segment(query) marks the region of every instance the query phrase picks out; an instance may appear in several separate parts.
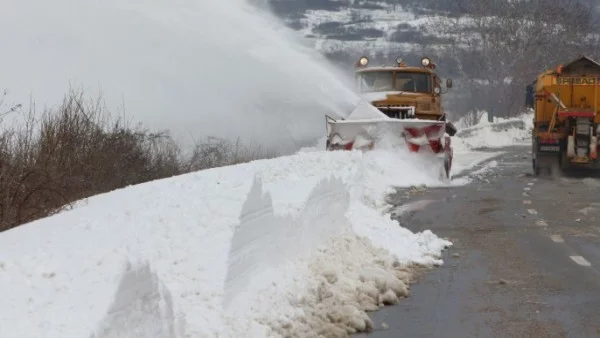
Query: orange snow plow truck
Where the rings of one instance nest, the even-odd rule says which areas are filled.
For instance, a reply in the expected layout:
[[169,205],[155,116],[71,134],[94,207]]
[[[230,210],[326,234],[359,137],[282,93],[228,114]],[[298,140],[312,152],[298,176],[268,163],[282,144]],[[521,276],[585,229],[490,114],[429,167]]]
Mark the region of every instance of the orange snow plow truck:
[[527,95],[526,106],[534,110],[534,115],[532,135],[532,162],[534,174],[555,173],[557,169],[564,172],[581,169],[600,170],[600,162],[598,158],[598,153],[600,126],[600,64],[590,58],[583,56],[565,65],[560,65],[554,70],[549,70],[539,75],[536,81],[527,88]]
[[453,155],[450,138],[456,133],[456,129],[451,123],[446,121],[446,115],[442,107],[441,97],[452,87],[452,82],[449,78],[446,82],[446,90],[442,91],[442,81],[435,71],[436,65],[427,57],[422,58],[420,67],[409,66],[399,57],[394,66],[380,66],[368,67],[369,61],[368,57],[361,57],[357,63],[355,72],[357,92],[363,100],[353,112],[343,119],[336,120],[326,115],[327,140],[326,145],[327,150],[372,150],[376,143],[390,135],[403,141],[412,153],[428,153],[440,160],[440,172],[443,179],[449,179]]

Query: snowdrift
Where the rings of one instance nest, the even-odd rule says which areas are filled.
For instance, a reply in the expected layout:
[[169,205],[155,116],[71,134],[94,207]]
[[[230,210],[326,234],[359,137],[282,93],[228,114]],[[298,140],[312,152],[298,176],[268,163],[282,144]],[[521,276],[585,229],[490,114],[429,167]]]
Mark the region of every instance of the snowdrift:
[[[519,145],[531,145],[531,132],[533,115],[530,111],[514,118],[494,118],[493,122],[489,122],[487,113],[482,114],[479,120],[473,125],[466,123],[464,118],[459,119],[455,124],[458,129],[457,134],[452,139],[455,161],[453,162],[452,175],[456,176],[480,164],[504,153],[501,148]],[[470,180],[466,178],[462,178],[453,182],[458,185],[465,184]]]
[[463,149],[475,150],[480,149],[492,149],[517,145],[526,145],[531,143],[531,130],[533,126],[533,115],[530,111],[513,118],[502,118],[494,117],[493,122],[489,122],[487,113],[483,114],[480,119],[475,125],[469,126],[464,125],[462,121],[458,121],[459,131],[455,136],[455,140],[456,148],[460,150]]
[[411,233],[382,212],[384,197],[391,185],[442,184],[426,174],[426,167],[410,166],[396,156],[412,156],[379,150],[368,153],[354,152],[308,152],[286,157],[203,171],[126,188],[87,199],[72,209],[0,234],[0,296],[3,300],[0,315],[0,337],[122,337],[145,336],[162,337],[211,336],[230,337],[329,334],[343,334],[367,329],[372,325],[365,312],[396,301],[407,294],[413,264],[441,265],[440,254],[450,243],[429,232]]

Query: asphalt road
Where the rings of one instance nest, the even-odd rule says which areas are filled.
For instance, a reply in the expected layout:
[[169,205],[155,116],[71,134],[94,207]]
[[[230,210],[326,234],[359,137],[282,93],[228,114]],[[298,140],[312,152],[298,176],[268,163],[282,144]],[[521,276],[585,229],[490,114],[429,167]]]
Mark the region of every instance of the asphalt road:
[[439,236],[448,238],[455,244],[444,255],[445,264],[424,274],[411,287],[411,295],[398,304],[370,314],[375,324],[375,332],[354,336],[379,338],[398,337],[600,337],[600,178],[532,177],[529,147],[506,149],[507,153],[486,164],[491,169],[466,186],[413,192],[401,190],[391,198],[404,212],[398,217],[402,225],[414,231],[430,229]]

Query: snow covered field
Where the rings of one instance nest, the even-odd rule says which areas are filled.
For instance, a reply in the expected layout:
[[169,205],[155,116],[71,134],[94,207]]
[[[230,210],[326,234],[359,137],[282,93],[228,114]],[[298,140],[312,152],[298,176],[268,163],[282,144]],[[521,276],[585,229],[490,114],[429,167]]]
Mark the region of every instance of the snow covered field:
[[[407,294],[413,264],[441,265],[440,254],[451,243],[430,232],[413,233],[391,220],[385,210],[384,197],[392,186],[443,185],[422,165],[411,163],[410,154],[400,150],[379,149],[368,153],[305,151],[286,157],[203,171],[135,186],[90,198],[80,203],[73,209],[0,234],[0,296],[3,300],[0,312],[0,337],[121,337],[142,336],[165,337],[203,336],[238,337],[276,336],[285,333],[310,337],[317,332],[351,332],[365,329],[371,325],[365,312],[396,301]],[[486,158],[487,154],[471,153],[463,168]],[[457,153],[455,161],[461,165],[463,158]]]

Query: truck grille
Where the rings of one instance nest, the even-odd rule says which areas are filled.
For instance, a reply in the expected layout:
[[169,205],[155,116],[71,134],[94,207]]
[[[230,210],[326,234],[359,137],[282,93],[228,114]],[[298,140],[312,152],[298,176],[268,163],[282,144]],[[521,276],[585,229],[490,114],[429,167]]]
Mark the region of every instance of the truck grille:
[[407,105],[389,105],[387,106],[377,106],[378,109],[389,117],[402,119],[405,118],[414,117],[414,107]]
[[417,103],[417,108],[418,110],[429,111],[431,110],[431,104],[429,103]]

